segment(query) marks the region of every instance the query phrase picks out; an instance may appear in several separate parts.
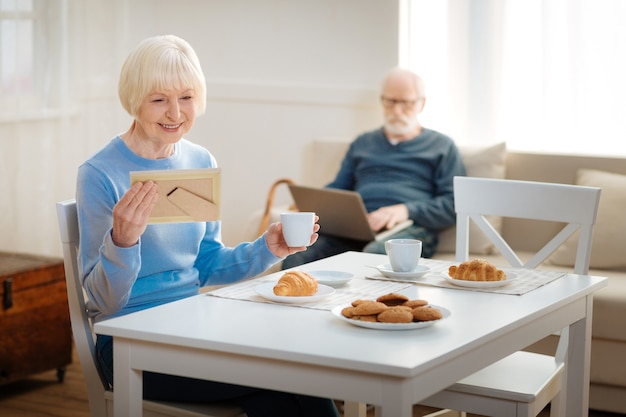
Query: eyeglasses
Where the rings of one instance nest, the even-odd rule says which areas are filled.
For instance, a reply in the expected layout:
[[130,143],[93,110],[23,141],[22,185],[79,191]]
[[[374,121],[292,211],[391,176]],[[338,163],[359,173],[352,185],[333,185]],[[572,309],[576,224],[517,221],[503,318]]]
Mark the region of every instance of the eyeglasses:
[[402,110],[407,110],[412,109],[419,100],[420,99],[412,100],[402,100],[390,98],[381,95],[381,101],[383,106],[387,109],[392,109],[396,104],[400,106]]

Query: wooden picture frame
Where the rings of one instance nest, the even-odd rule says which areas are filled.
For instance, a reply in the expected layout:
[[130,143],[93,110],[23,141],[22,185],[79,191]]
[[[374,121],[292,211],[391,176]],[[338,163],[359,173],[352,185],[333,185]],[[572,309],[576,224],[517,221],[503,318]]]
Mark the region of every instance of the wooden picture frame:
[[159,197],[149,219],[149,223],[196,222],[216,221],[220,219],[220,190],[221,168],[207,168],[205,169],[167,170],[135,171],[130,172],[130,178],[131,186],[137,182],[152,180],[157,184]]

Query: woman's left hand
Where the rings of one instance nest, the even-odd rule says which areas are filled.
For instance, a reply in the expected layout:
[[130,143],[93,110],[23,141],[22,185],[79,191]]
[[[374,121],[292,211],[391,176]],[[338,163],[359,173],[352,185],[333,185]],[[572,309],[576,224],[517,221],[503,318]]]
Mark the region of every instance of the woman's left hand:
[[[306,250],[307,246],[297,247],[289,247],[284,238],[282,232],[282,224],[278,222],[269,225],[265,235],[266,242],[271,252],[278,257],[283,258],[294,253]],[[315,243],[319,236],[317,232],[319,231],[320,227],[318,223],[319,218],[317,215],[309,244],[309,246]]]

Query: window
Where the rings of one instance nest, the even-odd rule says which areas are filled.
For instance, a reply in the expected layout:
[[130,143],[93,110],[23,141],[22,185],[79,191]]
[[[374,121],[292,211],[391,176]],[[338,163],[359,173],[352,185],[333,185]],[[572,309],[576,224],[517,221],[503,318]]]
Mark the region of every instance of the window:
[[32,0],[0,0],[0,97],[14,96],[34,93],[34,22],[35,18]]
[[67,103],[68,91],[68,26],[67,22],[68,0],[0,0],[0,122],[44,117],[53,117]]
[[424,124],[447,133],[463,144],[478,144],[506,140],[509,148],[526,151],[543,151],[582,154],[626,155],[626,140],[622,139],[626,128],[626,76],[626,53],[622,47],[626,42],[626,2],[619,0],[527,0],[477,1],[465,2],[445,0],[404,0],[401,19],[405,22],[401,27],[401,65],[409,66],[424,77],[427,87],[427,103],[423,120]]

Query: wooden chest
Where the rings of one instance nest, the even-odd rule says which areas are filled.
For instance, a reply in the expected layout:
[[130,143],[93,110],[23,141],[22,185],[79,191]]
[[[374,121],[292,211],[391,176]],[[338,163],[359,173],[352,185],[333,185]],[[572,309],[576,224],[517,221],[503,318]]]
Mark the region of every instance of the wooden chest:
[[72,350],[72,338],[63,262],[63,259],[31,255],[0,252],[0,385],[22,378],[28,375],[56,369],[59,381],[63,380],[66,365],[71,364]]

